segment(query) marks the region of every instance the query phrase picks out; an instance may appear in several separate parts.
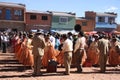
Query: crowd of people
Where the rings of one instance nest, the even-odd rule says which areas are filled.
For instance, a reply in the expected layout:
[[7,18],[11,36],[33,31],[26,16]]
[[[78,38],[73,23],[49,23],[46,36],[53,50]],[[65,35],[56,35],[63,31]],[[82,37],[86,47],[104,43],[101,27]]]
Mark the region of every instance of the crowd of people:
[[77,68],[76,72],[79,73],[80,73],[83,71],[83,67],[100,66],[100,72],[104,73],[106,70],[106,66],[107,62],[109,65],[115,66],[120,65],[120,35],[110,34],[104,32],[100,32],[90,35],[85,35],[83,31],[79,31],[78,34],[73,34],[70,32],[66,34],[62,34],[47,32],[49,33],[44,33],[38,30],[37,32],[21,32],[23,31],[17,32],[1,32],[0,34],[0,38],[1,44],[0,44],[2,52],[5,53],[7,52],[7,47],[11,47],[11,52],[15,53],[15,56],[18,61],[25,66],[32,66],[30,67],[34,69],[34,75],[40,75],[42,74],[41,70],[42,66],[43,68],[47,68],[49,64],[50,61],[53,61],[57,63],[57,65],[60,65],[65,67],[65,75],[69,75],[70,73],[70,69],[71,65],[72,65]]

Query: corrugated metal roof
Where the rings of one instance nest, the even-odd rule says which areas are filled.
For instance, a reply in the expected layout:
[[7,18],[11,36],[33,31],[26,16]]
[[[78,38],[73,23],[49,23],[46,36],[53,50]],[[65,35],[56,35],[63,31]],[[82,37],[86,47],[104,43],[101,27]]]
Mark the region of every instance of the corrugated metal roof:
[[76,17],[77,20],[88,20],[83,17]]
[[14,3],[4,2],[0,2],[0,6],[13,7],[25,8],[25,4],[18,3]]
[[46,14],[50,14],[50,13],[46,11],[42,11],[34,10],[27,10],[26,13],[35,13]]
[[75,17],[75,13],[69,12],[61,12],[51,11],[47,11],[49,12],[56,16],[70,16]]
[[101,13],[97,12],[96,15],[97,16],[106,16],[113,17],[117,17],[117,15],[113,14],[105,13]]

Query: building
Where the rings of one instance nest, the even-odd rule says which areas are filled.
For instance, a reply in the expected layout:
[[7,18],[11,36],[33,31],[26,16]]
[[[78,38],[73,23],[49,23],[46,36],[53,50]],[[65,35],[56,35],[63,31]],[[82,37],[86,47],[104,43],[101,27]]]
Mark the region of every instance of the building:
[[120,33],[120,24],[118,24],[116,30],[117,31],[119,31]]
[[75,13],[67,12],[57,12],[53,11],[49,11],[47,12],[52,13],[52,19],[51,23],[52,21],[51,26],[51,30],[73,30],[75,25]]
[[115,19],[117,18],[117,14],[116,13],[104,12],[106,13],[101,13],[90,11],[86,11],[85,13],[85,17],[83,18],[78,18],[80,17],[76,18],[76,24],[80,24],[82,29],[82,30],[87,31],[101,31],[110,32],[117,29],[117,25]]
[[110,32],[116,29],[117,27],[117,25],[115,19],[117,16],[117,14],[113,13],[96,13],[96,23],[95,30],[99,31],[99,30],[103,31],[102,30],[106,32]]
[[25,16],[26,20],[25,18],[26,28],[25,27],[26,31],[34,30],[39,29],[50,30],[51,26],[51,24],[52,14],[48,12],[45,12],[33,10],[29,11],[27,10],[25,14],[26,18]]
[[86,11],[85,13],[85,17],[88,19],[94,20],[95,22],[94,30],[97,31],[101,31],[110,32],[116,29],[117,27],[117,25],[115,19],[117,18],[117,14],[116,13],[108,12],[102,13],[90,11]]
[[39,29],[50,30],[59,30],[57,31],[64,30],[73,30],[75,25],[78,24],[80,24],[83,31],[101,31],[110,32],[115,30],[120,31],[119,24],[118,26],[115,19],[117,18],[117,14],[112,12],[106,12],[102,13],[91,11],[86,11],[85,13],[85,17],[76,17],[76,14],[71,12],[66,12],[48,11],[44,11],[46,12],[41,11],[37,11],[33,10],[29,11],[28,9],[26,12],[26,8],[25,4],[18,3],[0,2],[0,31],[3,31],[9,29],[15,31],[27,31]]
[[86,17],[76,17],[76,24],[79,24],[81,26],[81,30],[86,31],[93,31],[94,30],[95,22],[94,20],[90,20],[85,18]]
[[3,31],[8,29],[16,31],[19,30],[24,30],[25,26],[25,20],[24,17],[25,19],[24,15],[26,8],[25,10],[25,5],[20,3],[14,3],[0,2],[0,31]]

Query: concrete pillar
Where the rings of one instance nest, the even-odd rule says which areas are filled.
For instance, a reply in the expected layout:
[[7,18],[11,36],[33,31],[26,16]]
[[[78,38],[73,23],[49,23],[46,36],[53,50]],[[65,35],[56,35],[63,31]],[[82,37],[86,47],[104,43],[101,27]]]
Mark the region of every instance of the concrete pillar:
[[108,17],[105,17],[105,23],[108,23]]
[[96,24],[98,21],[98,16],[96,16]]

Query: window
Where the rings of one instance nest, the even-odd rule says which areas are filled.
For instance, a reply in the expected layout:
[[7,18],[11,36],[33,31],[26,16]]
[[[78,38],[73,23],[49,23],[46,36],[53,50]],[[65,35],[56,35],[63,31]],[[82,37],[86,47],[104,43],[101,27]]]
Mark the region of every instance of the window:
[[105,22],[105,17],[98,17],[98,22]]
[[2,10],[0,8],[0,14],[2,14]]
[[87,22],[82,22],[82,26],[87,26]]
[[30,19],[35,20],[37,19],[36,15],[30,15]]
[[22,14],[22,10],[15,10],[14,13],[14,15],[19,16],[23,15]]
[[42,20],[48,20],[48,16],[42,16]]
[[67,23],[68,21],[68,17],[60,17],[59,19],[59,23]]
[[11,20],[12,19],[11,14],[11,10],[10,9],[6,9],[6,11],[5,16],[6,20]]
[[109,16],[108,21],[110,24],[115,23],[115,18],[114,17],[110,17]]

